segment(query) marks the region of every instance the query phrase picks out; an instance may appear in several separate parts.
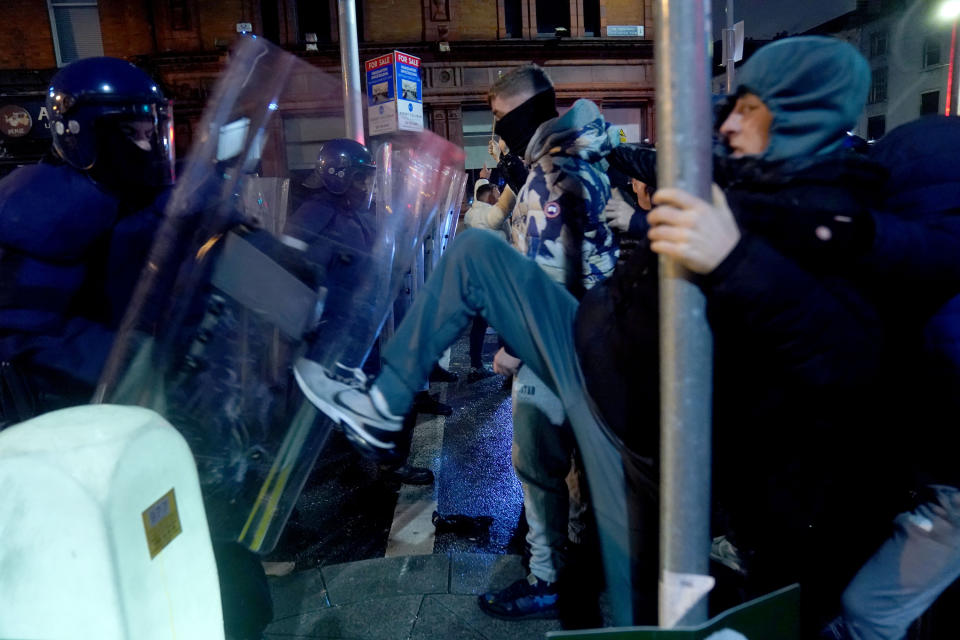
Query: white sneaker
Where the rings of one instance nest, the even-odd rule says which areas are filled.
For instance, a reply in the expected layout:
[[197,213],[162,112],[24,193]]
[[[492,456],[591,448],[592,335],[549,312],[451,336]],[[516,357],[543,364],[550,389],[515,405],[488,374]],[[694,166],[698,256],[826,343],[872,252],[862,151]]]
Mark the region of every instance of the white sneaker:
[[395,416],[390,413],[385,399],[375,386],[364,392],[357,377],[349,379],[350,383],[343,382],[329,375],[320,364],[301,357],[294,365],[294,375],[301,390],[310,402],[332,419],[342,425],[349,440],[366,456],[381,460],[396,454],[396,442],[402,433],[403,416]]

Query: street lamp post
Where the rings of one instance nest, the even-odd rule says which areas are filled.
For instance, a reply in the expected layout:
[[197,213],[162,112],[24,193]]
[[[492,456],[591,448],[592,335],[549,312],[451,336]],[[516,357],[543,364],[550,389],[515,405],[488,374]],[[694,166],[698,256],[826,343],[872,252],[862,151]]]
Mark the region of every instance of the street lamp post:
[[[659,260],[660,312],[661,463],[659,620],[662,627],[699,624],[707,620],[707,594],[713,582],[709,574],[710,528],[712,337],[706,321],[704,295],[675,260],[662,256]],[[711,146],[712,141],[708,50],[710,15],[710,0],[658,0],[654,3],[656,32],[655,54],[657,97],[658,182],[662,186],[676,186],[710,202],[712,177]]]
[[338,0],[338,7],[339,27],[344,104],[347,137],[364,144],[364,136],[362,112],[362,100],[363,94],[360,83],[360,73],[355,0]]

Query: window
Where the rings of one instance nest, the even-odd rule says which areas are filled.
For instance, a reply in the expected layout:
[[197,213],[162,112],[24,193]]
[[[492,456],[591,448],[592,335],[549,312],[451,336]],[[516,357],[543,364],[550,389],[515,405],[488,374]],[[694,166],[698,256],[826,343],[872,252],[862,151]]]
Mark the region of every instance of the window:
[[463,141],[463,147],[466,153],[465,169],[479,169],[485,164],[491,168],[495,165],[494,159],[489,155],[488,144],[492,137],[493,115],[489,109],[464,109],[462,113]]
[[96,0],[69,1],[65,0],[48,0],[48,5],[56,57],[58,66],[63,66],[78,59],[103,55],[103,50],[99,20],[99,14]]
[[884,115],[875,116],[869,117],[867,121],[867,136],[868,140],[876,140],[882,137],[885,133],[886,124]]
[[597,37],[601,36],[600,0],[583,0],[583,15],[584,35],[590,37]]
[[187,0],[169,0],[170,17],[171,29],[176,30],[191,30],[191,16]]
[[605,105],[602,110],[604,120],[611,125],[622,140],[631,143],[639,143],[649,138],[644,126],[646,113],[644,107],[610,106]]
[[329,43],[331,39],[331,13],[329,2],[314,0],[297,0],[296,4],[298,31],[298,38],[301,43],[307,42],[307,34],[315,34],[317,43]]
[[261,14],[261,35],[268,40],[276,44],[282,44],[280,37],[279,9],[277,0],[261,0],[260,6]]
[[941,60],[940,43],[938,39],[930,37],[930,38],[925,39],[923,49],[923,66],[928,67],[940,64]]
[[887,70],[884,66],[884,68],[873,69],[871,84],[868,96],[868,104],[874,104],[886,101],[887,97]]
[[364,0],[355,0],[356,16],[356,22],[357,38],[358,42],[364,42],[365,37],[364,32],[365,19],[364,14]]
[[940,91],[931,91],[921,94],[920,116],[931,115],[937,115],[940,110]]
[[558,28],[566,29],[568,36],[570,32],[570,5],[569,0],[565,1],[559,0],[536,0],[537,34],[543,36],[553,36]]
[[549,38],[557,36],[564,37],[602,37],[605,20],[601,13],[601,4],[603,0],[578,0],[574,3],[569,0],[497,0],[501,33],[500,38]]
[[524,0],[504,0],[505,38],[523,38],[523,6]]
[[887,31],[884,29],[870,34],[869,39],[869,45],[870,57],[873,58],[887,54]]

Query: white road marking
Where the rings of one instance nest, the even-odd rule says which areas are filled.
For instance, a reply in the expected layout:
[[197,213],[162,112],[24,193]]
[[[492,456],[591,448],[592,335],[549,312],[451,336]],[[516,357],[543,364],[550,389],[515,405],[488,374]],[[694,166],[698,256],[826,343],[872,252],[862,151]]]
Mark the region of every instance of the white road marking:
[[[432,514],[437,508],[437,486],[439,482],[439,464],[442,448],[446,418],[442,416],[433,416],[428,419],[420,418],[414,430],[410,457],[407,462],[412,465],[431,468],[436,476],[434,485],[424,486],[401,485],[393,520],[387,543],[385,557],[432,554],[435,540],[435,529],[432,523]],[[445,402],[447,394],[445,386],[439,395],[440,402]]]

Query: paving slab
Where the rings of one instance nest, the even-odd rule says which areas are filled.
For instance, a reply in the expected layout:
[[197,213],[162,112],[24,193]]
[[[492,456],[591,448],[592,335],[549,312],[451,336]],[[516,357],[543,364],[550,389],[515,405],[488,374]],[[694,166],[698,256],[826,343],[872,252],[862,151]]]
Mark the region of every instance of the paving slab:
[[391,596],[418,594],[448,593],[450,558],[446,555],[421,555],[373,559],[328,566],[322,569],[327,595],[332,606]]
[[268,579],[274,599],[274,621],[266,631],[265,638],[324,638],[345,640],[520,640],[545,638],[545,632],[560,629],[559,621],[552,620],[507,621],[490,617],[479,609],[475,596],[489,590],[502,588],[526,575],[520,557],[495,554],[452,553],[440,555],[382,558],[339,564]]
[[277,620],[268,627],[265,635],[269,638],[323,638],[349,640],[408,640],[419,613],[423,596],[417,595],[376,598],[344,605],[328,607],[324,609]]
[[331,606],[321,570],[314,569],[292,573],[285,576],[268,578],[274,605],[274,620],[285,618],[324,609]]
[[450,594],[480,594],[488,591],[501,589],[526,576],[521,557],[516,555],[461,553],[451,553]]
[[[543,619],[523,620],[503,620],[491,617],[479,609],[475,596],[450,594],[429,596],[425,598],[423,609],[425,613],[436,617],[438,621],[431,623],[440,634],[432,636],[417,636],[419,640],[457,638],[457,635],[444,635],[439,627],[443,624],[458,628],[463,627],[487,640],[542,640],[548,631],[560,630],[561,626],[558,620]],[[419,623],[413,627],[416,633]]]
[[443,596],[433,595],[424,597],[419,616],[413,627],[410,640],[435,640],[440,639],[473,640],[486,640],[486,636],[479,630],[472,629],[462,620],[456,612],[456,608],[452,609],[441,601],[446,598],[471,598],[471,596]]

